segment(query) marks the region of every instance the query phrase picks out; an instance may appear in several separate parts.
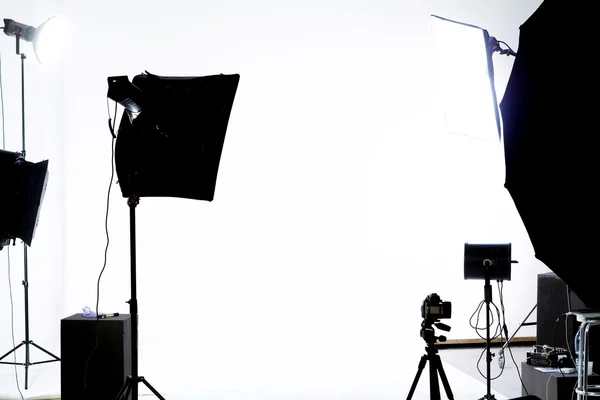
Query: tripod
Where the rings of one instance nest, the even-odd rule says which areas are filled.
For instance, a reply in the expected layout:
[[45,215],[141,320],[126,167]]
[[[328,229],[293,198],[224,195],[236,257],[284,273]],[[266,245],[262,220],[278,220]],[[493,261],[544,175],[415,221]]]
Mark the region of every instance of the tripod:
[[431,400],[441,400],[438,377],[438,373],[441,379],[448,399],[453,400],[454,398],[440,359],[437,348],[435,346],[436,340],[444,341],[447,339],[443,336],[435,336],[432,324],[445,331],[451,329],[446,325],[425,319],[422,323],[421,336],[427,343],[426,349],[426,354],[422,356],[418,366],[417,372],[408,395],[407,400],[411,400],[417,385],[419,379],[427,361],[429,361],[430,391]]
[[[0,364],[21,365],[25,367],[25,383],[24,388],[28,390],[28,372],[29,366],[39,364],[60,361],[60,358],[41,347],[30,340],[29,329],[29,295],[27,245],[24,242],[23,246],[24,250],[24,278],[22,282],[24,288],[25,328],[25,340],[1,357],[0,358]],[[24,158],[26,154],[25,143],[25,94],[24,63],[26,56],[20,52],[20,37],[16,36],[16,52],[21,58],[21,80],[22,114],[22,154]],[[23,363],[1,361],[16,350],[25,345],[25,362]],[[30,346],[33,346],[52,357],[52,359],[39,362],[30,362]]]
[[139,203],[139,196],[135,195],[131,195],[128,200],[128,204],[130,208],[130,227],[131,259],[131,299],[127,302],[130,306],[130,311],[132,322],[132,333],[131,337],[132,345],[132,375],[127,377],[123,386],[117,395],[116,400],[128,400],[131,392],[133,400],[138,400],[138,383],[143,383],[158,399],[165,400],[145,379],[143,376],[138,376],[138,323],[137,325],[138,310],[136,294],[136,249],[135,212],[135,208]]

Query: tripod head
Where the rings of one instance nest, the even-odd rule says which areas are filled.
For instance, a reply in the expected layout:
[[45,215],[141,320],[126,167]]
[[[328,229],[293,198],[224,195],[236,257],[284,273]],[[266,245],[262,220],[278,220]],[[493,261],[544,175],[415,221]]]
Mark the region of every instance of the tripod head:
[[421,327],[421,337],[427,342],[426,353],[421,358],[416,375],[410,390],[407,400],[411,400],[422,372],[427,362],[429,361],[430,393],[430,399],[435,400],[441,400],[440,391],[438,378],[441,378],[448,399],[454,399],[452,392],[442,365],[442,363],[435,344],[437,340],[444,342],[447,338],[444,336],[436,336],[434,327],[447,331],[451,330],[449,326],[439,322],[435,317],[424,318]]
[[448,332],[451,328],[450,326],[440,322],[436,319],[427,318],[422,321],[421,326],[420,335],[426,342],[428,346],[434,346],[437,341],[444,342],[448,339],[443,335],[435,336],[435,328]]

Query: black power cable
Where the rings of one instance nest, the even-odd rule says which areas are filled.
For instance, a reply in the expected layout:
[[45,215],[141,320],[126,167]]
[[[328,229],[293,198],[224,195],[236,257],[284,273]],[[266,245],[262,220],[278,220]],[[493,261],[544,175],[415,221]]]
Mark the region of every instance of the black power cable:
[[[116,136],[114,133],[116,123],[118,103],[115,102],[115,114],[113,119],[110,114],[110,109],[108,109],[109,118],[108,121],[109,128],[111,132],[111,176],[107,196],[105,222],[106,244],[104,254],[104,259],[103,266],[97,281],[96,304],[95,311],[96,315],[96,331],[95,344],[86,361],[84,372],[84,383],[82,393],[82,400],[83,400],[87,385],[87,374],[90,361],[98,346],[100,323],[99,309],[100,289],[100,281],[107,264],[107,256],[110,240],[108,226],[108,221],[111,191],[114,179],[115,169],[114,161],[115,141]],[[107,108],[108,106],[108,97],[107,99]]]
[[[499,296],[500,301],[504,324],[503,328],[505,335],[508,341],[508,330],[505,323],[505,310],[503,302],[503,281],[498,282],[498,286]],[[518,366],[514,358],[514,356],[510,347],[510,342],[507,346],[510,355],[517,372],[520,381],[522,386],[525,391],[526,395],[529,395],[524,383]]]
[[[500,338],[501,342],[506,342],[508,339],[508,330],[505,321],[505,311],[503,299],[503,281],[497,281],[499,294],[500,308],[493,302],[489,303],[495,310],[497,321],[494,333],[490,340]],[[482,336],[479,332],[481,330],[486,330],[488,326],[479,327],[479,317],[486,301],[481,301],[472,315],[470,319],[470,325],[476,332],[479,337],[487,340],[487,338]],[[529,394],[525,386],[517,364],[511,351],[510,346],[507,346],[508,351],[515,366],[522,385],[527,395]],[[477,363],[477,369],[480,375],[485,379],[487,379],[486,375],[481,370],[479,366],[483,357],[487,350],[487,348],[481,353]],[[489,327],[494,326],[494,314],[490,308],[490,322]],[[498,375],[489,379],[491,380],[497,379],[504,373],[504,366],[502,366]],[[474,325],[472,319],[477,316],[475,325]]]

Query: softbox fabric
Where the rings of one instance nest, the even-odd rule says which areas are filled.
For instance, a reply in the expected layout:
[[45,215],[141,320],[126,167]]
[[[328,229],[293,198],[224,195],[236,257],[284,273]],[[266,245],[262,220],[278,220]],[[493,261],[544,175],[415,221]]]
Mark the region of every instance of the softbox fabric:
[[217,175],[230,114],[239,81],[239,75],[215,75],[200,77],[163,77],[146,73],[134,77],[131,83],[142,91],[144,107],[139,114],[125,111],[120,123],[115,148],[116,170],[123,197],[174,197],[213,201]]
[[31,246],[38,220],[41,205],[47,184],[48,172],[48,159],[37,163],[27,162],[21,153],[17,153],[0,150],[0,174],[2,178],[0,193],[0,247],[10,239],[20,238],[29,246]]
[[500,105],[504,130],[505,186],[512,198],[533,246],[536,257],[573,289],[589,308],[600,308],[600,294],[596,280],[591,278],[599,268],[594,252],[600,241],[600,214],[596,184],[599,172],[598,151],[600,142],[597,117],[600,101],[596,95],[600,89],[600,81],[597,64],[593,61],[597,38],[597,15],[600,10],[600,2],[545,0],[519,28],[519,46],[505,93]]

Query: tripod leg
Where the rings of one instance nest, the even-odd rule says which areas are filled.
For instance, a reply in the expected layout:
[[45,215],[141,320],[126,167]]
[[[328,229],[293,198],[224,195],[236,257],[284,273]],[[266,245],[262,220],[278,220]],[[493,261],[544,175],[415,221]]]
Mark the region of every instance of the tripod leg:
[[[24,342],[21,343],[5,354],[1,357],[0,356],[0,360],[4,359],[5,358],[9,355],[14,352],[26,343]],[[13,363],[5,363],[8,364],[15,364]]]
[[142,377],[140,377],[140,380],[147,386],[149,390],[151,390],[156,397],[161,400],[165,400],[164,397],[163,397]]
[[430,377],[430,400],[441,400],[440,393],[438,377],[438,367],[436,364],[437,360],[435,356],[430,359],[429,369]]
[[438,371],[448,399],[450,400],[454,400],[453,394],[448,381],[440,358],[439,355],[436,355],[436,360]]
[[419,363],[418,368],[416,375],[414,379],[408,395],[407,400],[411,400],[417,385],[422,372],[427,361],[427,355],[423,355]]

